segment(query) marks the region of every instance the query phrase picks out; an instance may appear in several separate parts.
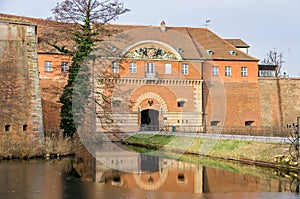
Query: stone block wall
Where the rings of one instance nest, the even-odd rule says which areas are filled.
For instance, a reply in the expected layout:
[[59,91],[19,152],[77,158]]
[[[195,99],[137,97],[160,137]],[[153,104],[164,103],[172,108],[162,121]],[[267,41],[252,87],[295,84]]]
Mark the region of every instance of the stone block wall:
[[1,112],[0,123],[0,133],[30,133],[43,138],[44,134],[43,125],[42,111],[39,80],[36,45],[36,26],[29,24],[13,22],[0,21],[0,69],[0,91],[1,95],[0,100],[0,108]]

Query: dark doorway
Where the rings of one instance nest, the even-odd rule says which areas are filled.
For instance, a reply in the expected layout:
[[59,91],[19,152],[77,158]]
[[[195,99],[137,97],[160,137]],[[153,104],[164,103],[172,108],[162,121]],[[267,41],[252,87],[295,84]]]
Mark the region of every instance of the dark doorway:
[[159,112],[156,110],[150,109],[146,109],[141,112],[141,130],[144,131],[155,131],[159,130]]

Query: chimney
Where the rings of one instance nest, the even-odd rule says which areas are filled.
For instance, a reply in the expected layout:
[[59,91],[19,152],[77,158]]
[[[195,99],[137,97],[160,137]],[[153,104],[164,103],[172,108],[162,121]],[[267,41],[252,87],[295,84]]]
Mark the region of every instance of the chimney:
[[160,28],[162,32],[165,32],[166,30],[166,24],[163,20],[160,25]]

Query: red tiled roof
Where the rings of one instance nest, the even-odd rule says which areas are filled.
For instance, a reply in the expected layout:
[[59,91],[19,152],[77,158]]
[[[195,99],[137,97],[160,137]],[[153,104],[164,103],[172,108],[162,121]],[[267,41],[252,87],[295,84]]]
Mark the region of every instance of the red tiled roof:
[[[183,59],[199,59],[204,58],[209,59],[242,60],[257,61],[259,60],[235,48],[238,46],[248,46],[246,43],[239,39],[223,39],[208,29],[204,28],[176,27],[166,27],[166,31],[162,32],[159,26],[124,25],[119,25],[115,24],[113,25],[106,25],[107,30],[114,30],[113,36],[117,36],[123,34],[123,39],[127,37],[126,42],[118,42],[119,47],[125,48],[133,44],[139,40],[154,40],[163,42],[171,46],[175,49],[180,48],[182,49],[182,55]],[[38,52],[50,53],[58,51],[47,45],[43,41],[47,36],[47,32],[66,27],[73,27],[75,24],[70,24],[62,23],[46,19],[40,19],[18,16],[3,14],[0,13],[0,20],[7,20],[14,21],[29,22],[37,25],[38,29],[38,37],[40,41],[38,45]],[[70,47],[74,41],[70,39],[65,44]],[[61,36],[65,38],[72,38],[72,35],[65,35],[69,33],[65,33]],[[234,56],[232,55],[232,51],[236,52]],[[209,50],[212,54],[207,54]]]
[[228,42],[234,46],[238,48],[249,48],[250,46],[245,42],[241,39],[223,39]]

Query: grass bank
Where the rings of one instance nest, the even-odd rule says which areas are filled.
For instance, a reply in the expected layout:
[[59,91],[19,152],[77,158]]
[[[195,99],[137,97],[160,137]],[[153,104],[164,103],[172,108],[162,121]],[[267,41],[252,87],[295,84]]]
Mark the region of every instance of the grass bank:
[[[221,159],[215,158],[205,157],[193,154],[185,154],[178,157],[178,154],[173,154],[175,153],[170,152],[152,151],[154,150],[138,147],[136,147],[131,145],[127,145],[127,147],[134,151],[141,153],[145,153],[150,154],[164,158],[177,160],[203,166],[229,171],[246,175],[257,176],[262,177],[268,179],[274,179],[283,174],[278,172],[278,175],[274,175],[274,169],[270,168],[257,167],[256,165],[240,164],[238,162],[232,161],[225,161]],[[288,173],[284,173],[285,175],[290,176],[291,174],[287,172]]]
[[217,158],[239,161],[247,163],[261,163],[259,164],[269,163],[273,164],[274,160],[274,156],[279,155],[284,155],[288,154],[289,144],[273,143],[268,142],[248,141],[241,140],[221,139],[210,139],[168,135],[153,135],[137,134],[129,138],[124,141],[124,144],[131,145],[148,148],[154,151],[159,149],[165,151],[169,151],[183,153],[187,154],[202,155],[210,157]]

